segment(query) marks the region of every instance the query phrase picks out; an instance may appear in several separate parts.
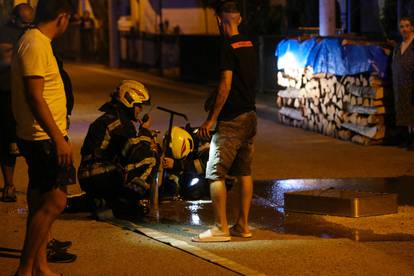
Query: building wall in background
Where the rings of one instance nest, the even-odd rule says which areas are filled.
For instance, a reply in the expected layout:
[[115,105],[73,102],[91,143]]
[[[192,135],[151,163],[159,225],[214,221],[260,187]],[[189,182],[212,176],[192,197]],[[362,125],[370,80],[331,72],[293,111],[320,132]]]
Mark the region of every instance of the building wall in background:
[[270,0],[270,5],[272,6],[276,6],[280,5],[282,6],[286,6],[286,5],[288,1],[289,0]]
[[[162,3],[162,10],[163,22],[168,21],[168,27],[167,32],[171,31],[177,26],[178,26],[182,34],[216,34],[218,33],[214,11],[209,8],[203,8],[202,1],[200,0],[164,0]],[[137,3],[136,0],[131,0],[131,14],[134,19],[137,20],[138,29],[142,32],[151,33],[159,33],[160,15],[160,8],[158,0],[141,0]]]
[[181,9],[177,8],[165,9],[163,15],[165,20],[169,21],[170,28],[175,26],[179,26],[183,34],[218,34],[216,19],[214,11],[211,9],[204,9],[200,7],[189,8]]

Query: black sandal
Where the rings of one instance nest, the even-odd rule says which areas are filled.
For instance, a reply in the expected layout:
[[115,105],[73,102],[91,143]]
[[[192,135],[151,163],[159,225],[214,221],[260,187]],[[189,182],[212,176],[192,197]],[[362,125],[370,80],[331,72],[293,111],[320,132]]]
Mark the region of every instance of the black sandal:
[[2,201],[7,203],[16,202],[17,200],[16,192],[16,188],[13,186],[8,186],[4,188],[3,192]]
[[50,263],[69,263],[74,262],[77,258],[77,256],[68,252],[64,251],[58,251],[51,249],[47,249],[47,261]]
[[53,239],[48,243],[47,247],[50,249],[54,249],[56,251],[62,250],[66,250],[70,248],[72,246],[72,242],[70,241],[61,241],[54,239]]

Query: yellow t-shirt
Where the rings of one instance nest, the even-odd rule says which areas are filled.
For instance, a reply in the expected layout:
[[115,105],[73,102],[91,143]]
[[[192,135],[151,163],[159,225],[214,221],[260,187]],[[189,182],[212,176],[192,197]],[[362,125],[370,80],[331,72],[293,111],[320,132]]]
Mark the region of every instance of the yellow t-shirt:
[[39,124],[36,120],[28,104],[24,87],[23,77],[36,76],[44,78],[44,82],[43,97],[47,104],[50,110],[54,120],[64,136],[67,136],[66,105],[66,97],[64,89],[64,85],[60,75],[58,65],[51,46],[51,40],[37,29],[29,29],[21,38],[16,46],[12,64],[12,105],[13,113],[17,123],[16,128],[17,136],[22,139],[32,141],[50,139],[48,135]]

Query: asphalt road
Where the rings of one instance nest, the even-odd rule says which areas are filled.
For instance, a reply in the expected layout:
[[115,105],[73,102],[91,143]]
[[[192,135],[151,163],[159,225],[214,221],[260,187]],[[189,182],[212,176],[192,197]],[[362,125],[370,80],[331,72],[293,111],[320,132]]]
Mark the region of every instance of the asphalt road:
[[[278,230],[277,226],[269,227],[272,221],[279,221],[283,214],[265,205],[255,204],[252,213],[254,224],[254,238],[250,240],[234,239],[231,243],[219,244],[194,244],[190,242],[190,237],[213,222],[208,202],[202,208],[198,219],[190,212],[180,212],[189,206],[164,203],[161,207],[166,220],[158,224],[144,224],[173,238],[183,241],[267,275],[414,275],[414,240],[398,241],[357,242],[346,238],[327,238],[319,235],[291,233]],[[314,178],[339,178],[392,177],[414,174],[414,153],[393,147],[383,147],[379,146],[363,147],[299,129],[294,129],[277,124],[272,95],[260,95],[258,99],[259,130],[256,142],[256,151],[253,167],[255,180]],[[55,223],[52,235],[61,240],[72,240],[74,244],[70,251],[79,255],[76,263],[53,265],[54,269],[68,275],[233,275],[234,272],[147,237],[110,224],[91,220],[85,214],[64,216]],[[72,119],[71,139],[74,145],[76,164],[79,164],[79,149],[89,124],[100,114],[97,110],[108,98],[110,93],[122,79],[136,79],[146,84],[151,91],[153,103],[188,114],[192,125],[196,126],[202,123],[206,115],[202,110],[203,101],[211,88],[174,82],[131,70],[109,70],[103,66],[74,64],[65,65],[73,79],[76,101]],[[26,169],[23,160],[18,160],[15,179],[19,194],[18,204],[0,204],[0,275],[13,275],[18,263],[19,250],[22,244],[26,214],[25,205]],[[153,128],[165,131],[168,123],[168,116],[154,108],[150,111],[153,119]],[[404,223],[412,232],[414,223],[412,216],[404,217],[396,223]],[[76,184],[70,187],[71,194],[80,191]],[[178,119],[175,124],[184,125],[184,121]],[[412,209],[408,207],[408,213],[413,214]]]

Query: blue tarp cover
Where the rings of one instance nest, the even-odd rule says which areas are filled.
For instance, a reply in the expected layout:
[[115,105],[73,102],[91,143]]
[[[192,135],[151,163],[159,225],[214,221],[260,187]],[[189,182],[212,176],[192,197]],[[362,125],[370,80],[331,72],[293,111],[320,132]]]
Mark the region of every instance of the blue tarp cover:
[[313,69],[315,74],[320,73],[328,73],[341,76],[375,72],[377,72],[382,79],[385,75],[389,58],[380,46],[350,45],[342,46],[342,39],[338,38],[329,38],[318,40],[315,38],[300,42],[299,40],[285,39],[279,43],[276,52],[278,59],[277,65],[279,70],[287,68],[304,68],[310,65]]

